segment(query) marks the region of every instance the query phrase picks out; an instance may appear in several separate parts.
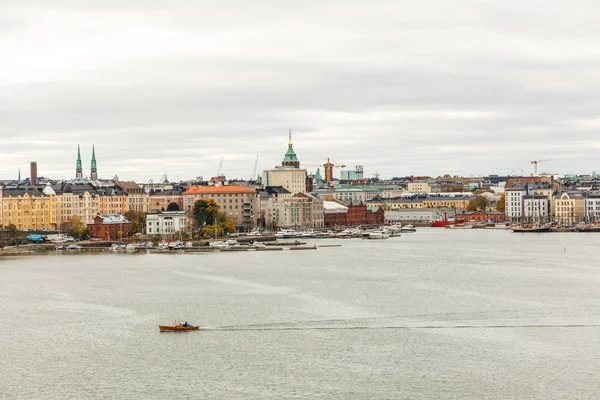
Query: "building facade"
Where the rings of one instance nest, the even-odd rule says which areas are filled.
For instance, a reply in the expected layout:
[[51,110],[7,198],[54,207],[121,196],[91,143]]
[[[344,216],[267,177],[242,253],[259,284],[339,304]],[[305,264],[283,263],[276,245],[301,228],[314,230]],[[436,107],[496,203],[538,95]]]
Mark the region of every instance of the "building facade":
[[141,187],[136,183],[132,181],[116,181],[115,184],[123,190],[127,196],[128,200],[128,210],[132,211],[148,213],[150,198],[149,194]]
[[18,185],[5,187],[2,192],[2,212],[3,218],[2,222],[4,227],[14,224],[18,230],[33,230],[35,231],[45,229],[52,230],[56,229],[56,208],[57,196],[51,188],[40,185]]
[[594,222],[592,223],[600,222],[600,193],[595,192],[588,194],[585,200],[585,221],[588,222]]
[[162,238],[170,238],[177,233],[181,235],[189,229],[188,216],[186,212],[181,210],[177,203],[172,203],[167,206],[166,211],[161,211],[154,213],[148,213],[146,221],[146,234],[152,236],[158,236]]
[[194,203],[199,200],[213,199],[219,206],[220,211],[225,213],[227,217],[233,218],[238,229],[245,230],[252,230],[254,227],[259,214],[259,206],[258,195],[256,190],[241,186],[193,186],[183,193],[183,200],[184,210],[191,217],[193,211]]
[[92,223],[88,223],[87,226],[89,232],[92,237],[104,240],[114,240],[129,236],[131,235],[132,229],[131,222],[124,218],[124,216],[119,214],[113,215],[99,215],[95,216]]
[[585,221],[586,213],[585,203],[586,197],[583,192],[575,191],[571,192],[566,192],[558,193],[554,198],[553,210],[554,220],[560,224],[569,225]]
[[456,218],[459,220],[463,220],[467,222],[474,222],[479,223],[486,222],[501,223],[505,222],[505,215],[503,212],[493,211],[471,211],[467,212],[457,213]]

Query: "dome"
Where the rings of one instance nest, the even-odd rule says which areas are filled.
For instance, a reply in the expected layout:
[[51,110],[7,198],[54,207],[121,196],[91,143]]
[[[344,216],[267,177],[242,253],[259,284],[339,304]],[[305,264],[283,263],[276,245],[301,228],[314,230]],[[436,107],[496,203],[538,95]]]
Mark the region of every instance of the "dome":
[[181,211],[181,210],[179,206],[176,202],[172,202],[167,206],[167,210],[165,211]]

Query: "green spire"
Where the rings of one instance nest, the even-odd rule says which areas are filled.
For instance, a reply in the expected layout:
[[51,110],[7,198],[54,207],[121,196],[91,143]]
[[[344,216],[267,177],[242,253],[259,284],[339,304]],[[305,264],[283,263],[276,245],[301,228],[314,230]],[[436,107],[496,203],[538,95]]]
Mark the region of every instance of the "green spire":
[[97,167],[96,164],[95,152],[95,148],[93,144],[92,158],[91,163],[91,168],[94,169]]
[[317,170],[314,176],[314,179],[321,181],[323,181],[323,178],[320,172],[320,168],[317,168]]
[[77,161],[76,166],[77,170],[82,170],[82,164],[80,152],[80,147],[78,144],[78,150]]
[[293,144],[291,136],[291,131],[290,129],[289,134],[288,149],[285,155],[282,163],[284,166],[296,163],[299,164],[299,161],[295,152],[293,148]]

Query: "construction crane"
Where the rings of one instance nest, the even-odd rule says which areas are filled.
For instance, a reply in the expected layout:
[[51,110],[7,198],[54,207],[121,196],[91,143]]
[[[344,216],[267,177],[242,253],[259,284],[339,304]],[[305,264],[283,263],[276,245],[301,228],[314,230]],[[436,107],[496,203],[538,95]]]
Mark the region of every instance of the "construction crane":
[[333,168],[344,168],[347,166],[342,164],[341,165],[337,165],[335,164],[339,164],[332,160],[331,161],[328,157],[327,162],[328,163],[323,164],[323,166],[325,170],[325,182],[329,184],[333,181]]
[[534,176],[538,176],[538,163],[550,161],[553,161],[549,159],[545,159],[543,160],[538,160],[530,161],[530,162],[534,167],[533,177]]
[[373,176],[377,179],[379,179],[380,175],[377,171],[376,172],[371,174]]
[[253,173],[251,179],[256,179],[257,175],[258,164],[259,156],[260,155],[257,155],[254,167]]
[[218,170],[216,176],[217,177],[221,176],[222,168],[223,164],[223,160],[224,158],[222,155],[219,165]]

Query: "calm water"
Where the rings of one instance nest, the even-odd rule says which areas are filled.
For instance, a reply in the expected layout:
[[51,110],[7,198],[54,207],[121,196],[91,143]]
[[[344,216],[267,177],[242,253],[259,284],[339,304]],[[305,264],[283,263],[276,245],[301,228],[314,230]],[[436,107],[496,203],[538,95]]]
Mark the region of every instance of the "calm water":
[[[451,231],[422,228],[418,233],[384,241],[345,240],[316,242],[343,244],[339,248],[299,251],[174,255],[56,255],[0,261],[0,398],[97,398],[138,399],[161,398],[270,399],[458,399],[599,398],[600,387],[600,234],[521,234],[492,230]],[[176,318],[213,328],[207,332],[159,333],[157,325],[171,322]]]

